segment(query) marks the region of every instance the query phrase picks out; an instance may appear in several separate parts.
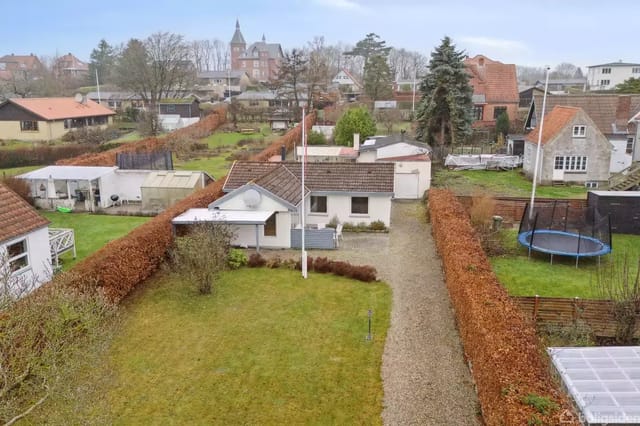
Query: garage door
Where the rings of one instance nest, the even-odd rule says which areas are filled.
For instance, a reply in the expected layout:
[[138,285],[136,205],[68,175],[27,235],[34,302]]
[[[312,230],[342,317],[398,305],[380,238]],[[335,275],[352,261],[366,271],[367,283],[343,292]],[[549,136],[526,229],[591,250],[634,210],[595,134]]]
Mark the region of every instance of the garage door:
[[419,188],[419,173],[405,173],[401,174],[395,173],[395,180],[394,184],[395,188],[395,198],[404,199],[416,199],[420,197],[418,190]]

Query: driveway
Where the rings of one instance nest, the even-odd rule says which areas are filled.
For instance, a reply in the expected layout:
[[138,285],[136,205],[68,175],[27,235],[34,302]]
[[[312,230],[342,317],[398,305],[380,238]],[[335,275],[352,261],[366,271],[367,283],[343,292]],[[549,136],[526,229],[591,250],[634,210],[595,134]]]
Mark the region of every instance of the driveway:
[[391,230],[388,234],[344,233],[344,240],[339,250],[327,251],[311,250],[309,256],[324,256],[348,261],[355,264],[375,265],[379,278],[390,284],[393,294],[391,323],[384,349],[382,369],[384,396],[383,423],[389,425],[480,425],[477,419],[478,403],[470,372],[466,364],[448,293],[443,277],[440,260],[436,252],[429,224],[425,222],[424,207],[418,202],[394,202],[392,208]]

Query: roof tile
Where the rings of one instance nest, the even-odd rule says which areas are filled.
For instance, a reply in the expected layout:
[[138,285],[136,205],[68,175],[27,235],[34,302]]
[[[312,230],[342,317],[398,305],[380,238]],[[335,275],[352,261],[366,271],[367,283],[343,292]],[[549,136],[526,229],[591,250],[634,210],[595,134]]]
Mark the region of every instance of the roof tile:
[[46,120],[56,120],[97,116],[115,115],[115,112],[106,107],[88,99],[83,103],[78,102],[73,98],[13,98],[6,101],[23,108],[41,117]]
[[13,191],[0,182],[0,243],[22,235],[29,233],[29,232],[47,225],[49,221],[40,215],[25,201]]
[[[579,108],[563,106],[555,106],[552,111],[545,115],[543,126],[541,142],[544,145],[556,136],[575,116],[581,109]],[[526,140],[537,144],[539,132],[539,126],[538,126],[526,136]]]

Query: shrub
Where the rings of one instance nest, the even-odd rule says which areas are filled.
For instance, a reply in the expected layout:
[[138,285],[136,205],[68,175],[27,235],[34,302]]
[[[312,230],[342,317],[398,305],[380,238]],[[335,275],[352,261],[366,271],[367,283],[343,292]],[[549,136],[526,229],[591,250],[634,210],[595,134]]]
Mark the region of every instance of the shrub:
[[268,267],[274,269],[280,268],[282,264],[282,259],[278,256],[277,256],[267,260],[266,265]]
[[235,270],[247,265],[248,261],[245,251],[241,249],[230,249],[227,260],[227,264],[230,269]]
[[325,145],[327,144],[327,140],[324,134],[319,132],[311,131],[307,138],[307,144],[310,145]]
[[252,253],[249,258],[248,262],[248,266],[253,268],[258,267],[262,267],[266,265],[266,261],[263,256],[259,253]]
[[386,226],[384,222],[380,220],[376,220],[378,221],[373,221],[369,226],[370,229],[376,231],[382,231],[386,230]]
[[556,403],[548,397],[545,397],[534,394],[528,394],[521,400],[526,404],[536,409],[539,413],[544,414],[548,414],[559,409],[559,405]]

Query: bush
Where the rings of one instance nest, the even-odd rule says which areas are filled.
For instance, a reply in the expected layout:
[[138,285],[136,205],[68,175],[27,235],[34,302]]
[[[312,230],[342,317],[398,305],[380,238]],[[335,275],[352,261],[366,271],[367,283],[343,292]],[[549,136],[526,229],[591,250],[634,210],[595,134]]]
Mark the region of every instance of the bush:
[[245,251],[241,249],[230,249],[227,259],[227,264],[230,269],[235,270],[247,265],[248,261]]
[[370,229],[376,231],[382,231],[386,230],[386,226],[384,222],[380,220],[376,220],[378,221],[373,221],[369,226]]
[[263,256],[259,253],[252,253],[249,258],[248,262],[248,266],[253,268],[258,267],[262,267],[266,265],[266,261]]
[[[377,272],[375,268],[371,266],[365,265],[360,266],[351,264],[347,262],[343,261],[330,260],[325,257],[312,258],[308,257],[307,263],[308,269],[318,273],[329,273],[365,282],[370,282],[375,281]],[[296,269],[301,270],[301,265],[299,259],[296,263]]]
[[68,144],[55,146],[35,146],[32,148],[23,148],[7,150],[0,150],[0,168],[7,168],[53,164],[59,160],[69,158],[90,152],[94,152],[98,150],[98,146],[92,145]]
[[307,140],[307,144],[310,145],[325,145],[327,144],[327,140],[324,134],[317,132],[313,131],[308,135]]
[[270,259],[266,262],[266,266],[270,268],[275,269],[280,268],[282,265],[282,259],[278,256],[275,257]]

